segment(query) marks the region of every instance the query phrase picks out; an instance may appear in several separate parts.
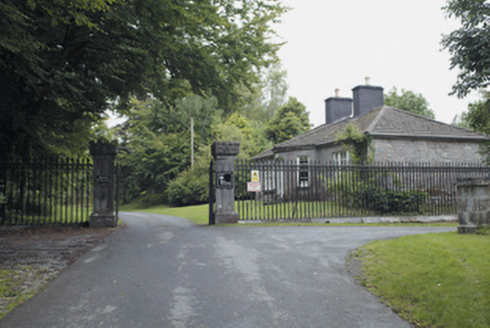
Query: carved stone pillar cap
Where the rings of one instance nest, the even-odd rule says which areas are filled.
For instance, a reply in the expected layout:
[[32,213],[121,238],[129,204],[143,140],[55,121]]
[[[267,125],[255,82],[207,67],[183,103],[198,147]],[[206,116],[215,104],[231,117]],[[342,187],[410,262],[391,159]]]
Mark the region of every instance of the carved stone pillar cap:
[[240,143],[238,142],[217,141],[212,144],[211,149],[213,157],[214,156],[224,156],[222,155],[229,156],[235,156],[239,154]]
[[96,142],[90,141],[89,145],[90,153],[93,156],[116,156],[117,152],[117,146],[114,144],[107,143],[103,142]]

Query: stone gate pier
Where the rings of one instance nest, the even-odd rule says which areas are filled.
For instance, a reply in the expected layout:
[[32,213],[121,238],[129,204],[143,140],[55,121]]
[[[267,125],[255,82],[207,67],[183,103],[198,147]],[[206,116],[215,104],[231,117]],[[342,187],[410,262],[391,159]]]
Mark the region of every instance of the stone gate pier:
[[114,167],[115,157],[117,153],[116,145],[99,142],[90,142],[90,154],[92,155],[94,164],[94,177],[93,212],[90,217],[90,227],[117,227],[117,218],[114,211],[114,207],[115,195],[114,191],[115,169]]
[[460,179],[457,179],[458,219],[458,233],[474,233],[477,227],[490,225],[490,180],[487,178],[464,178]]
[[212,144],[211,150],[215,161],[216,174],[215,172],[216,182],[215,196],[216,208],[214,215],[213,213],[214,221],[209,223],[211,224],[238,223],[239,216],[234,207],[235,197],[235,162],[236,158],[239,153],[240,145],[238,142],[225,142],[217,141]]

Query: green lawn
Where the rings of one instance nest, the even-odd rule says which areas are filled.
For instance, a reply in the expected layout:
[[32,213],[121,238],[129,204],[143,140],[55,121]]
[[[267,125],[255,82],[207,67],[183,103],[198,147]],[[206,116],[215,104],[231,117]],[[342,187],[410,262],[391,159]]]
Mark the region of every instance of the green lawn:
[[145,209],[140,209],[134,208],[128,205],[124,205],[119,208],[119,211],[124,212],[139,212],[160,214],[179,217],[187,219],[196,224],[203,225],[208,224],[209,220],[209,205],[205,204],[206,205],[201,205],[181,207],[172,207],[164,205],[158,206],[153,207]]
[[401,316],[415,325],[430,327],[490,327],[490,236],[472,235],[462,235],[452,232],[446,233],[408,236],[393,240],[376,241],[358,249],[354,255],[362,261],[363,276],[358,277],[359,281]]
[[6,210],[5,217],[10,219],[6,220],[7,225],[14,223],[24,225],[38,225],[61,224],[77,224],[89,221],[90,215],[92,212],[92,205],[83,207],[76,205],[69,206],[59,205],[54,205],[43,209],[35,214],[27,213],[23,213],[19,211]]

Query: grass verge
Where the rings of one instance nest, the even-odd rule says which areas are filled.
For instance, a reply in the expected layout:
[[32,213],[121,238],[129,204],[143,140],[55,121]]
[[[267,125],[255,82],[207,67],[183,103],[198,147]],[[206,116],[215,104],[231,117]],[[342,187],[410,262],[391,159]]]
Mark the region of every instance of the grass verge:
[[1,319],[14,308],[27,300],[36,294],[47,282],[46,276],[53,276],[51,275],[46,275],[46,268],[41,267],[37,268],[29,266],[19,266],[16,268],[0,270],[0,319]]
[[353,255],[362,262],[362,275],[357,277],[360,282],[402,317],[415,325],[435,327],[490,327],[490,255],[490,237],[486,235],[462,235],[452,232],[446,233],[408,236],[393,240],[376,241],[358,249]]
[[[201,205],[181,207],[172,207],[164,205],[151,207],[144,209],[139,209],[130,205],[123,205],[118,209],[122,212],[139,212],[160,214],[179,217],[187,219],[196,224],[201,225],[207,225],[209,221],[209,205],[205,204],[206,205]],[[452,226],[456,227],[457,223],[376,223],[370,224],[372,223],[351,224],[345,223],[331,223],[327,224],[323,223],[288,222],[277,222],[272,221],[260,223],[260,227],[273,226]],[[257,223],[241,223],[239,224],[227,224],[223,226],[257,226]]]

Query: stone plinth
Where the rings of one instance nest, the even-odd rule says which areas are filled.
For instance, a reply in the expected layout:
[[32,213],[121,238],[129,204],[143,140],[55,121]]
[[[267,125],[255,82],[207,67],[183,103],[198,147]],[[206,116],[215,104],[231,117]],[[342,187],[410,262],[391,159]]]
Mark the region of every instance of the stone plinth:
[[235,186],[234,170],[236,157],[239,153],[239,148],[240,144],[237,142],[224,142],[216,141],[211,148],[212,154],[215,160],[215,179],[216,210],[213,214],[213,218],[210,218],[210,224],[237,223],[239,218],[238,214],[234,208]]
[[93,212],[90,217],[90,227],[113,227],[117,226],[117,218],[114,212],[114,203],[115,199],[114,188],[114,161],[117,153],[116,146],[111,144],[96,142],[98,143],[90,142],[90,154],[92,155],[94,164],[94,183],[93,206]]
[[457,179],[458,213],[458,233],[474,233],[477,227],[482,226],[490,225],[490,183],[489,179],[483,178],[466,178],[462,179]]

